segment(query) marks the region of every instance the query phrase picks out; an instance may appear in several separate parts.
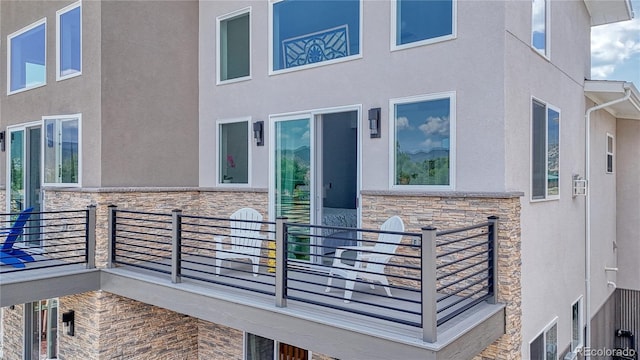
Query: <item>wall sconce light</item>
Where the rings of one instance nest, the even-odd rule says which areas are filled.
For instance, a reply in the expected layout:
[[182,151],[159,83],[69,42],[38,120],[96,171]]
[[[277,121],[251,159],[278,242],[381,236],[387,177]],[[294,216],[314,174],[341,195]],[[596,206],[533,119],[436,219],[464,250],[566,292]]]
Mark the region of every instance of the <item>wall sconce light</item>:
[[5,142],[6,133],[5,131],[1,131],[0,134],[0,151],[5,152],[6,147],[5,146],[6,140]]
[[263,146],[264,144],[264,121],[257,121],[253,123],[253,130],[254,138],[256,141],[256,145],[259,146]]
[[67,335],[74,336],[75,331],[74,326],[75,328],[75,315],[73,310],[68,311],[62,314],[62,319],[63,325]]
[[373,109],[369,109],[368,114],[370,134],[371,139],[372,138],[379,138],[381,137],[380,124],[381,108],[371,108]]

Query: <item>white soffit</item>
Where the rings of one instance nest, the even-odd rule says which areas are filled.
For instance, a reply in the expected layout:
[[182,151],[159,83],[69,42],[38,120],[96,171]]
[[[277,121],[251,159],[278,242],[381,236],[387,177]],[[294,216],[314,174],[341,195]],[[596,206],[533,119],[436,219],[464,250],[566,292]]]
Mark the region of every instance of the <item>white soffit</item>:
[[591,17],[591,25],[594,26],[608,24],[622,21],[631,20],[633,17],[633,13],[630,0],[583,0]]
[[640,93],[633,83],[629,82],[621,81],[593,80],[586,80],[584,86],[585,96],[599,105],[625,97],[627,87],[631,94],[629,99],[606,107],[605,110],[617,118],[640,120]]

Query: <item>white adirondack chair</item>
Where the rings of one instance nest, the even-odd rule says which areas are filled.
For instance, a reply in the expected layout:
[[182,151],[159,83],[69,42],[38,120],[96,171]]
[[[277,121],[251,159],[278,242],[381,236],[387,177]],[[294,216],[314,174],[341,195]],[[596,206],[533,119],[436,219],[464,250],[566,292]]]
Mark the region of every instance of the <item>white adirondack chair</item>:
[[230,217],[230,247],[225,247],[223,244],[224,237],[215,237],[216,256],[216,274],[219,275],[222,261],[228,259],[249,259],[253,265],[253,275],[258,277],[262,240],[266,237],[260,232],[262,216],[259,212],[251,208],[242,208],[233,213]]
[[[346,279],[345,286],[344,300],[347,304],[351,299],[353,290],[357,278],[370,281],[376,281],[382,284],[388,296],[392,296],[390,290],[388,280],[384,270],[386,265],[394,255],[402,237],[402,234],[396,234],[380,233],[376,244],[372,246],[357,246],[341,247],[337,248],[331,269],[328,278],[326,292],[330,292],[332,280],[334,275],[340,276]],[[401,218],[397,216],[393,216],[385,221],[381,227],[381,231],[400,232],[404,232],[404,224]],[[356,251],[356,256],[353,265],[344,262],[343,255],[345,251]],[[374,286],[372,282],[370,286],[373,290]]]

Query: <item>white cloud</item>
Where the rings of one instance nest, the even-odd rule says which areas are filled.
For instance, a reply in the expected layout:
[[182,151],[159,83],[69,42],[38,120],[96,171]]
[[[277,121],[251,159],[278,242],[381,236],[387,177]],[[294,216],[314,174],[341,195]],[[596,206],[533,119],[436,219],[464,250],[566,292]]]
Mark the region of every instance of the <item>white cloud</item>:
[[600,26],[592,27],[591,38],[592,74],[593,79],[605,79],[615,71],[617,67],[627,61],[638,61],[633,58],[640,56],[640,18],[628,21]]
[[409,121],[407,117],[398,117],[396,121],[396,128],[399,130],[403,130],[405,129],[410,130],[411,128]]
[[428,117],[424,124],[420,125],[419,128],[425,135],[430,136],[434,135],[443,136],[447,136],[449,133],[449,121],[448,117]]
[[424,149],[428,149],[441,148],[442,146],[442,141],[440,140],[434,140],[431,138],[427,138],[426,140],[421,143],[421,145]]

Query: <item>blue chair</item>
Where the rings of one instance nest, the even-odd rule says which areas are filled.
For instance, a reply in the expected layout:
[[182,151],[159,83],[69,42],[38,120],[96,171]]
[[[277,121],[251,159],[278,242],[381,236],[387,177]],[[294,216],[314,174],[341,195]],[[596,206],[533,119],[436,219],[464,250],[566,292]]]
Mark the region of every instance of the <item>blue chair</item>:
[[14,223],[11,228],[6,231],[2,232],[8,235],[0,250],[0,262],[18,268],[24,268],[25,266],[24,262],[29,262],[34,261],[34,258],[23,250],[14,248],[14,245],[18,238],[23,234],[25,226],[31,215],[33,208],[28,208],[21,212]]

